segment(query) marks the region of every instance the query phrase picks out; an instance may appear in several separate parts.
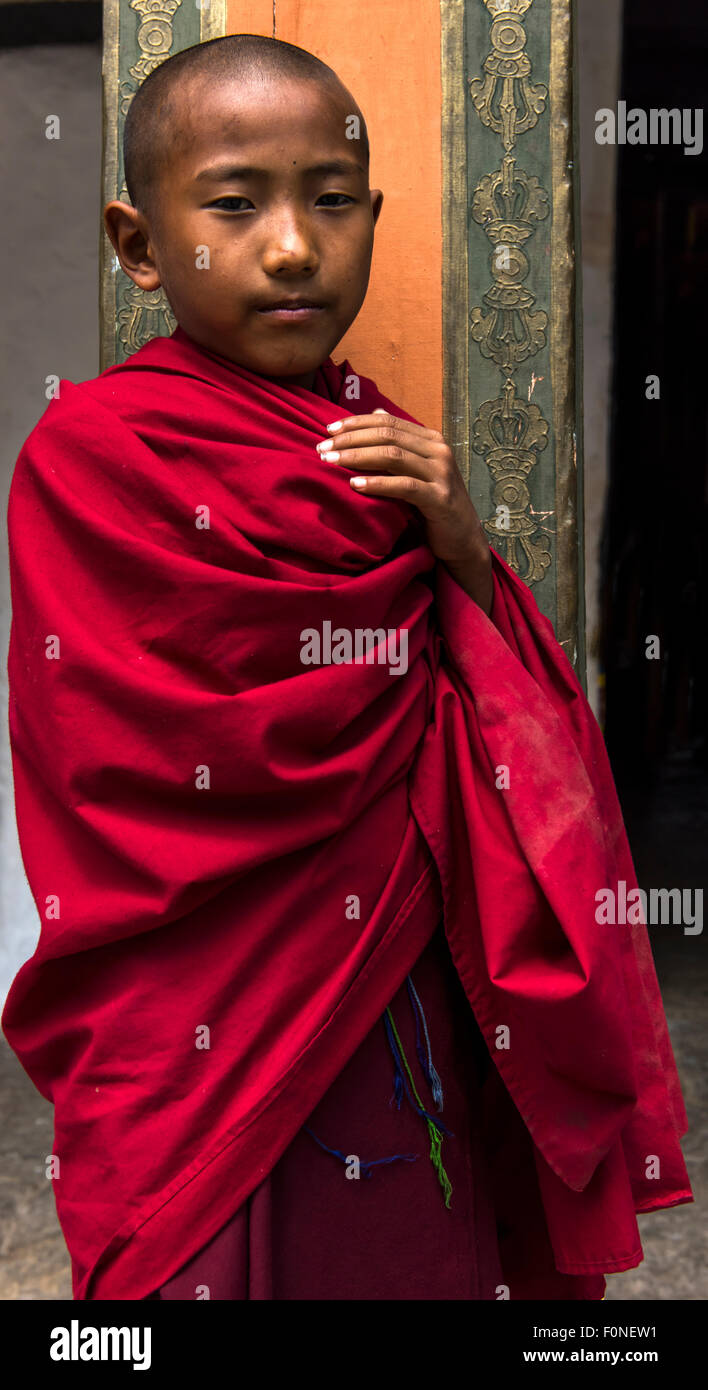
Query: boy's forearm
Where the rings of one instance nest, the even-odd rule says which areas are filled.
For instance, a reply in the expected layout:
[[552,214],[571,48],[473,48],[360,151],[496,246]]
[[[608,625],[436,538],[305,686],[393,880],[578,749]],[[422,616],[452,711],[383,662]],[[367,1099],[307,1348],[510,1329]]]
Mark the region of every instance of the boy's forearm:
[[494,594],[494,585],[491,550],[483,535],[476,538],[468,553],[458,561],[446,560],[442,562],[465,593],[481,607],[487,616],[490,616]]

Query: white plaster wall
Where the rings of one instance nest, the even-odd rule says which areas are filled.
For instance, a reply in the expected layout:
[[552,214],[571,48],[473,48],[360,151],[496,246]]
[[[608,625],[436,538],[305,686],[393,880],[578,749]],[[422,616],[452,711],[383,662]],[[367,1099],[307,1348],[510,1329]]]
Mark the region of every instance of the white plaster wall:
[[[10,625],[6,516],[8,490],[18,451],[47,406],[44,381],[50,373],[76,381],[96,375],[99,369],[98,308],[98,253],[100,221],[101,50],[98,44],[36,46],[0,51],[0,185],[2,192],[0,243],[3,286],[2,325],[0,329],[0,503],[2,510],[0,577],[0,635],[2,695],[2,730],[0,736],[0,999],[2,1003],[18,967],[33,953],[39,934],[39,918],[25,878],[16,831],[7,722],[7,649]],[[46,115],[60,116],[60,140],[45,139]]]

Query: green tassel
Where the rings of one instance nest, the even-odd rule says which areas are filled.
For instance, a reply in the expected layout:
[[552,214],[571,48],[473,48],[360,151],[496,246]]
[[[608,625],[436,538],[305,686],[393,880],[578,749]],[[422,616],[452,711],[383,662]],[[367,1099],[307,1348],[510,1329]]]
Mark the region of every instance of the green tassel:
[[431,1140],[430,1158],[439,1180],[445,1197],[445,1205],[449,1210],[452,1185],[442,1163],[440,1151],[443,1137],[432,1120],[428,1119],[427,1124]]
[[[426,1118],[426,1122],[431,1141],[430,1158],[437,1175],[444,1194],[446,1207],[450,1210],[450,1199],[452,1191],[452,1185],[442,1163],[441,1154],[441,1148],[443,1136],[431,1119]],[[416,1089],[412,1073],[409,1065],[389,1007],[386,1011],[388,1015],[390,1023],[410,1084],[414,1096],[421,1112],[424,1108]]]

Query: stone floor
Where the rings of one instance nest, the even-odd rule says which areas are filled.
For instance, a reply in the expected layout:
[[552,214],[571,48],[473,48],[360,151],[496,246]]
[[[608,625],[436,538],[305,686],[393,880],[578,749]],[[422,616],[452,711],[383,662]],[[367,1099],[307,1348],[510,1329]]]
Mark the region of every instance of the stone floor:
[[[706,1202],[708,1195],[708,1044],[705,1021],[708,1014],[708,961],[702,937],[677,937],[678,927],[658,926],[652,930],[652,945],[689,1121],[689,1130],[681,1143],[695,1198],[694,1203],[637,1217],[645,1258],[635,1270],[607,1277],[607,1300],[645,1299],[700,1300],[708,1299],[708,1271],[706,1261]],[[657,939],[662,930],[668,936]]]
[[[607,1300],[706,1300],[708,1291],[705,1255],[708,1140],[706,1004],[708,997],[708,960],[703,935],[686,936],[678,926],[659,926],[652,929],[652,944],[691,1127],[683,1145],[696,1203],[639,1217],[645,1260],[636,1270],[608,1277]],[[52,1151],[52,1109],[37,1093],[4,1040],[0,1039],[0,1300],[71,1300],[70,1264],[56,1216],[51,1183],[44,1175],[45,1157]],[[631,815],[631,834],[641,886],[700,886],[700,874],[705,880],[704,847],[708,841],[708,799],[704,783],[680,777],[653,803]]]
[[[706,1258],[706,1203],[708,1194],[708,955],[706,932],[691,936],[672,924],[651,927],[652,946],[690,1125],[682,1145],[695,1199],[695,1203],[638,1217],[645,1259],[636,1270],[608,1278],[607,1300],[638,1299],[705,1300],[708,1296],[708,1274]],[[662,775],[653,790],[623,804],[640,886],[645,887],[678,887],[704,891],[708,883],[708,774],[689,752],[677,752],[667,760]]]
[[65,1244],[57,1219],[52,1184],[45,1176],[45,1157],[52,1152],[53,1126],[53,1107],[39,1095],[3,1038],[0,1051],[0,1298],[7,1300],[70,1300],[72,1296],[70,1266]]

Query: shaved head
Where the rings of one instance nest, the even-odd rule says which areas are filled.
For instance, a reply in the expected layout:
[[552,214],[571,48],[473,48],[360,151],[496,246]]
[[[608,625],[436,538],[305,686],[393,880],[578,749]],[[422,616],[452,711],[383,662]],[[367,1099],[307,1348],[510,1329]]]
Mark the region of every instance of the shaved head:
[[351,115],[359,115],[361,134],[358,144],[368,168],[369,142],[363,115],[334,70],[306,50],[281,40],[253,34],[240,34],[214,39],[179,52],[159,65],[143,82],[132,99],[126,118],[123,143],[125,180],[131,205],[148,216],[154,209],[154,198],[160,179],[183,135],[185,115],[195,102],[198,111],[197,83],[208,83],[210,87],[231,82],[268,84],[274,80],[296,80],[314,82],[340,98],[345,94],[349,98]]
[[[361,109],[335,72],[311,53],[292,44],[262,35],[231,35],[183,50],[159,65],[137,90],[127,110],[124,145],[127,200],[112,198],[103,209],[104,225],[121,267],[139,289],[151,293],[160,287],[179,326],[195,343],[258,374],[312,389],[316,372],[356,318],[366,294],[383,191],[370,188],[368,139]],[[307,303],[282,308],[283,298]]]

